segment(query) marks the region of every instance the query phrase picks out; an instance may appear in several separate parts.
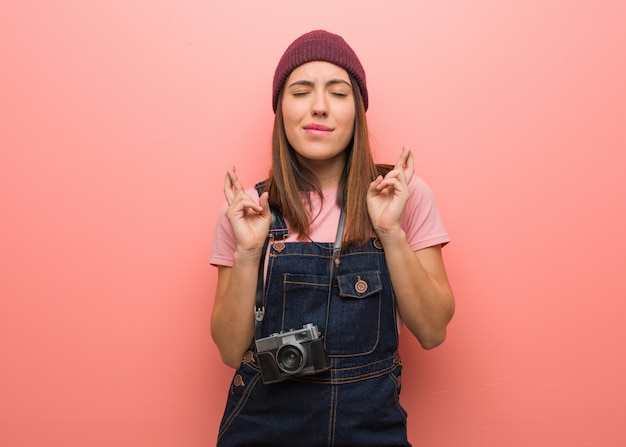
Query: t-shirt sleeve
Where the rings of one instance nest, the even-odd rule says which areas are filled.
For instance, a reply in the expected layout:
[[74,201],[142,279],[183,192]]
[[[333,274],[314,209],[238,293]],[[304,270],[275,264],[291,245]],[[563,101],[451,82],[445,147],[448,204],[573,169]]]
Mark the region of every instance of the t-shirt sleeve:
[[409,244],[414,251],[437,245],[444,245],[450,242],[450,238],[446,230],[435,202],[433,194],[429,186],[420,178],[414,175],[409,184],[410,196],[402,216],[401,224],[406,233]]

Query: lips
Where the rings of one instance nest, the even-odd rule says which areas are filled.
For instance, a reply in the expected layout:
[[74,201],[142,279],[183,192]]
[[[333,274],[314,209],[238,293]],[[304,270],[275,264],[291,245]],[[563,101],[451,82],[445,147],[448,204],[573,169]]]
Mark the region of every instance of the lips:
[[305,126],[304,129],[307,133],[314,135],[323,135],[332,132],[332,128],[329,127],[321,124],[312,123]]

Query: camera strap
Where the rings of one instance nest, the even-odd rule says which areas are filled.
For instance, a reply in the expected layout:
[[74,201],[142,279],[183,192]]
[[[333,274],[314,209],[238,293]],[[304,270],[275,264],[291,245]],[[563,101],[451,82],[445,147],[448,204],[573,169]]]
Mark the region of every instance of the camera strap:
[[329,297],[332,290],[332,286],[334,279],[336,275],[336,271],[339,266],[340,262],[340,256],[341,252],[343,235],[345,226],[345,211],[343,207],[342,207],[339,219],[338,227],[336,237],[334,244],[333,251],[332,260],[330,268],[330,288]]
[[[254,314],[255,316],[255,341],[261,337],[262,322],[264,318],[265,310],[263,303],[264,275],[265,260],[269,243],[271,232],[271,228],[270,226],[270,232],[266,238],[262,248],[261,257],[259,262],[257,283]],[[274,224],[276,217],[273,210],[271,210],[271,226]]]
[[[265,313],[265,309],[263,304],[265,260],[270,238],[269,234],[263,245],[261,258],[259,264],[254,314],[255,316],[255,340],[261,338],[262,323]],[[329,295],[328,301],[329,305],[332,292],[332,288],[337,269],[339,266],[343,235],[345,227],[345,210],[342,206],[340,214],[335,242],[334,242],[330,272]],[[272,226],[276,220],[276,216],[272,209]]]

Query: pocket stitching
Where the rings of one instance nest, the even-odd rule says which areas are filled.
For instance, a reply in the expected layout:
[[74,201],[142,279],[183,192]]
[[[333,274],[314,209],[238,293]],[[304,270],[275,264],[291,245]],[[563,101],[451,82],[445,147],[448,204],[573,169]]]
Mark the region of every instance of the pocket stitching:
[[[379,271],[368,271],[360,273],[353,273],[342,275],[338,275],[337,280],[339,288],[339,295],[343,297],[350,298],[361,299],[366,298],[374,294],[379,293],[382,289],[382,283]],[[365,281],[368,285],[367,291],[363,293],[354,292],[350,293],[349,291],[354,288],[354,285],[359,279]]]

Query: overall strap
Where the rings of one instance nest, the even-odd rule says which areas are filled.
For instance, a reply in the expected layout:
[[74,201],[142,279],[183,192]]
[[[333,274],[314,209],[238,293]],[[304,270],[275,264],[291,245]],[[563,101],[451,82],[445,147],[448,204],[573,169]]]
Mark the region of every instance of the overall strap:
[[[289,232],[284,218],[281,213],[274,213],[272,210],[272,222],[270,227],[269,236],[272,240],[277,241],[282,240],[286,238]],[[267,179],[256,184],[255,188],[259,196],[264,192],[268,181]]]

